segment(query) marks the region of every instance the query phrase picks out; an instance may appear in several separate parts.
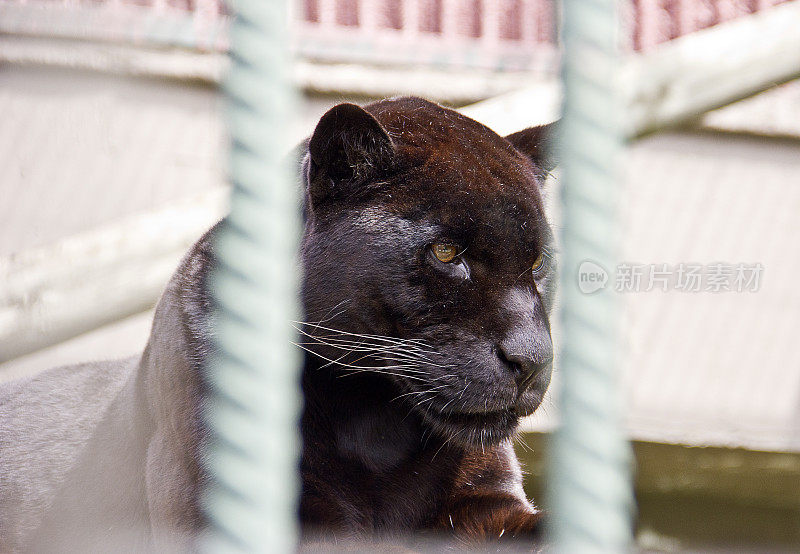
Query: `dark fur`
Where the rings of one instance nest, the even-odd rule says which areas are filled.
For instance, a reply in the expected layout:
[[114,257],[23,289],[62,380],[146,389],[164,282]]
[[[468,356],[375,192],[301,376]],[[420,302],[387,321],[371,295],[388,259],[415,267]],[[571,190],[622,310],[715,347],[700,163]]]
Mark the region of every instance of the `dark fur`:
[[[520,468],[509,440],[520,418],[538,408],[549,382],[552,353],[548,319],[555,273],[551,260],[535,275],[530,266],[552,241],[539,194],[543,128],[529,129],[505,139],[475,121],[419,98],[401,98],[359,107],[344,103],[326,114],[301,152],[300,180],[305,190],[305,231],[302,245],[304,324],[300,326],[300,342],[307,350],[302,378],[304,395],[301,518],[307,541],[366,541],[430,536],[474,542],[540,536],[540,515],[524,497]],[[186,548],[204,523],[198,499],[207,477],[200,463],[207,436],[201,419],[206,392],[201,373],[213,349],[213,311],[207,287],[218,225],[203,237],[181,263],[157,307],[151,336],[143,355],[123,362],[58,368],[0,390],[0,475],[0,550],[85,551],[89,549],[163,551]],[[459,263],[443,264],[432,257],[431,243],[452,242],[464,248]]]
[[[306,337],[307,354],[302,378],[306,404],[302,425],[304,442],[301,518],[306,528],[336,538],[432,531],[474,540],[521,535],[538,536],[540,516],[522,495],[520,469],[509,439],[520,417],[537,409],[549,382],[552,353],[548,319],[554,279],[551,263],[534,278],[531,267],[538,254],[548,249],[551,239],[539,191],[541,174],[549,168],[536,164],[544,152],[542,127],[517,133],[506,140],[484,126],[453,111],[416,98],[400,98],[366,106],[340,105],[324,116],[311,139],[302,165],[306,184],[306,229],[302,249],[304,273],[303,296],[308,333],[332,336],[333,330],[414,340],[426,346],[420,373],[393,375],[379,368],[394,363],[362,352],[351,354]],[[465,248],[463,266],[441,264],[431,256],[429,246],[435,242],[454,242]],[[343,363],[376,369],[353,371]]]

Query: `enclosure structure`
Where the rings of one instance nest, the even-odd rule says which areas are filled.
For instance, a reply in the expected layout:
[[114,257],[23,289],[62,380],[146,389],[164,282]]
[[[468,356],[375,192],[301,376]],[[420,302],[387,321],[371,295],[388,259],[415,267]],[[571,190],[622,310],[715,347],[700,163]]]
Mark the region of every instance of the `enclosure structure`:
[[[4,181],[13,191],[0,220],[5,222],[2,268],[9,281],[0,306],[0,359],[11,359],[144,309],[157,296],[174,260],[209,219],[222,211],[221,194],[211,193],[184,204],[182,211],[195,215],[179,221],[165,211],[107,230],[119,238],[114,241],[88,236],[53,250],[35,250],[54,239],[37,232],[23,237],[12,228],[25,220],[42,225],[65,219],[64,233],[88,232],[96,216],[68,220],[54,208],[42,210],[17,190],[42,191],[55,180],[64,186],[66,198],[86,180],[71,165],[57,168],[50,158],[65,148],[82,149],[78,157],[92,168],[90,182],[97,181],[119,155],[127,160],[120,168],[131,188],[153,187],[130,172],[150,144],[145,135],[158,134],[158,155],[147,165],[185,183],[202,182],[202,186],[170,185],[173,189],[206,189],[221,185],[217,138],[221,132],[212,97],[199,90],[192,100],[194,111],[208,116],[153,114],[150,120],[137,121],[136,101],[117,119],[115,99],[127,97],[121,80],[104,79],[113,92],[100,97],[99,78],[86,79],[85,89],[65,80],[68,71],[132,76],[148,100],[177,92],[176,86],[159,93],[148,77],[217,84],[224,73],[230,16],[217,0],[191,2],[119,1],[67,2],[3,0],[0,5],[0,60],[8,68],[32,68],[36,75],[19,76],[27,82],[4,100],[11,117],[5,127],[8,137],[28,137],[7,148],[18,162],[6,165]],[[360,2],[353,0],[311,0],[293,3],[291,25],[295,55],[293,81],[304,90],[371,95],[412,93],[450,102],[480,99],[524,87],[528,92],[504,104],[531,112],[531,123],[556,115],[559,98],[550,0],[475,2],[484,8],[464,12],[464,4],[437,0],[396,0]],[[622,43],[648,54],[629,57],[623,89],[629,112],[627,133],[633,136],[687,120],[792,78],[797,51],[796,2],[634,2],[621,6],[625,21]],[[50,118],[64,122],[90,114],[89,126],[111,129],[116,144],[93,145],[90,137],[76,137],[69,146],[60,144],[40,115],[50,102]],[[113,294],[97,303],[83,287],[91,271],[111,277]],[[499,107],[486,123],[511,133],[518,119]],[[410,37],[427,45],[425,57],[397,46]],[[63,108],[90,88],[99,97],[75,106],[75,116]],[[146,274],[145,287],[121,261],[133,258],[147,265],[134,271]],[[77,294],[86,297],[83,310],[62,309],[63,300]],[[122,236],[153,236],[153,243],[121,245]],[[124,250],[160,252],[158,260],[142,261],[142,254],[128,255]],[[129,208],[145,210],[144,192]],[[104,248],[101,266],[87,255]],[[146,194],[160,202],[171,194],[165,191]],[[64,96],[46,95],[53,87],[66,87]],[[519,62],[504,62],[504,51],[513,51]],[[315,50],[330,52],[327,62],[315,58]],[[691,38],[651,49],[688,33]],[[742,36],[759,48],[741,49]],[[299,141],[311,118],[292,135]],[[79,201],[109,194],[101,189]],[[466,54],[476,49],[483,53],[481,59]],[[69,259],[60,259],[61,251],[70,251]],[[114,212],[113,196],[105,204]],[[190,160],[198,170],[186,171]],[[169,235],[172,241],[154,240]]]
[[[628,300],[634,305],[629,314],[636,376],[626,376],[627,385],[636,389],[633,425],[635,437],[651,442],[637,445],[636,451],[651,464],[670,453],[652,454],[660,442],[720,445],[719,459],[734,460],[727,467],[747,468],[751,461],[748,452],[730,451],[730,446],[744,446],[751,449],[797,451],[797,430],[791,406],[796,406],[795,377],[779,371],[781,363],[789,367],[796,361],[787,350],[789,335],[756,333],[748,336],[767,357],[760,374],[748,370],[755,359],[739,349],[745,338],[742,328],[730,338],[725,338],[722,318],[715,318],[716,306],[709,297],[681,298],[662,320],[663,305],[654,295],[642,300],[643,295]],[[779,305],[795,306],[791,261],[784,258],[781,272],[774,269],[790,246],[783,237],[791,237],[791,221],[786,214],[796,205],[796,193],[788,187],[767,186],[763,183],[781,180],[788,184],[797,173],[791,158],[791,142],[778,136],[758,146],[728,135],[726,144],[749,162],[736,164],[718,152],[705,159],[697,154],[704,148],[702,136],[681,137],[684,149],[675,148],[656,160],[640,149],[633,153],[635,169],[627,178],[634,184],[625,189],[632,207],[623,207],[622,217],[633,221],[632,228],[648,231],[623,249],[636,261],[659,261],[663,258],[642,258],[646,241],[662,240],[662,234],[671,233],[676,242],[689,242],[699,235],[707,243],[716,228],[731,236],[730,242],[714,242],[726,258],[737,261],[730,252],[747,252],[747,259],[767,261],[766,294],[740,305],[750,317],[762,317],[755,300],[766,304],[770,319],[781,329],[791,329],[796,323]],[[626,91],[635,116],[629,128],[632,135],[645,134],[677,122],[691,120],[707,110],[751,94],[768,84],[784,81],[796,73],[796,12],[793,3],[769,9],[762,3],[657,3],[632,3],[651,23],[649,27],[641,23],[641,48],[652,57],[633,58],[627,67],[630,77]],[[37,337],[62,338],[70,334],[43,333],[41,329],[58,330],[57,317],[68,318],[64,328],[84,330],[127,313],[137,312],[152,303],[174,262],[186,246],[224,209],[217,198],[187,202],[125,221],[107,221],[115,239],[95,237],[55,245],[41,242],[39,251],[23,253],[7,250],[3,263],[5,289],[4,304],[7,334],[27,328]],[[112,56],[84,57],[72,43],[59,41],[57,49],[41,48],[46,24],[59,25],[59,4],[49,2],[50,17],[26,19],[42,26],[39,30],[1,36],[0,56],[15,64],[36,62],[64,68],[61,64],[93,67],[87,60],[93,59],[98,68],[126,74],[166,75],[174,70],[177,76],[216,80],[221,74],[222,64],[214,66],[221,57],[213,53],[226,49],[225,22],[220,27],[221,46],[178,51],[202,62],[194,65],[183,56],[181,64],[164,63],[177,52],[142,49],[147,40],[141,36],[133,42],[132,53],[147,53],[140,65],[135,55],[126,57],[118,42],[101,43],[116,53]],[[685,32],[675,22],[680,13],[688,14],[692,5],[700,15],[762,11],[655,48],[655,43]],[[96,304],[99,310],[108,310],[101,319],[94,313],[54,309],[80,289],[92,298],[91,281],[100,278],[111,284],[111,294]],[[766,488],[776,494],[791,487],[795,457],[771,458],[767,456]],[[681,452],[688,466],[701,467],[690,475],[693,487],[716,487],[710,476],[720,471],[708,457],[712,450]],[[494,105],[514,105],[513,118],[478,106],[472,113],[484,113],[487,122],[496,126],[508,125],[508,119],[524,124],[518,114],[532,105],[530,93],[518,95],[519,102],[508,96]],[[681,490],[681,474],[687,468],[677,463],[668,476],[644,475],[651,495],[660,490]],[[755,235],[766,235],[771,246],[759,249],[753,241],[737,233],[737,226],[724,218],[731,213],[748,219]],[[191,141],[172,139],[169,127],[151,122],[138,135],[159,135],[158,148],[178,144],[189,145]],[[702,315],[692,319],[710,321],[711,330],[695,329],[693,338],[680,309],[702,306]],[[19,115],[30,104],[14,103],[9,113],[15,114],[14,132],[20,137],[37,124]],[[645,213],[655,214],[664,205],[688,215],[677,229],[669,216],[651,217],[647,223]],[[166,20],[187,14],[196,17],[188,6],[164,4],[158,8]],[[18,6],[12,2],[2,2],[0,24],[6,25],[26,18],[11,18]],[[696,413],[688,409],[702,401],[705,407],[703,423],[707,433],[687,422]],[[681,188],[679,184],[704,175],[707,183],[726,183],[718,188]],[[60,6],[84,23],[94,20],[77,12],[96,8],[74,3]],[[641,184],[653,172],[673,173],[675,179],[664,177],[661,187]],[[26,142],[39,146],[42,159],[56,157],[47,140],[32,139]],[[723,190],[736,191],[728,204],[716,206],[708,199]],[[756,503],[762,491],[749,485],[738,497]],[[677,415],[675,427],[652,424],[669,411]],[[145,13],[154,22],[161,21],[153,14],[154,6],[130,6],[130,12]],[[742,36],[755,36],[761,48],[741,49]],[[193,136],[219,131],[213,124],[186,133]],[[114,304],[119,299],[135,293],[147,296],[132,303]],[[675,359],[680,367],[694,367],[694,371],[666,367],[658,360]],[[743,474],[731,470],[724,474],[731,483],[742,482]],[[27,179],[40,179],[44,171],[19,171]],[[693,19],[705,25],[723,17],[707,15]],[[686,338],[679,350],[663,336]],[[129,275],[147,271],[146,287]],[[715,359],[710,348],[737,353]],[[138,265],[119,272],[122,258]],[[680,164],[688,149],[696,159],[692,163]],[[214,109],[198,101],[195,114]],[[24,214],[16,213],[2,221],[27,220]],[[165,37],[176,27],[158,23]],[[136,139],[121,133],[122,144],[134,144]],[[24,9],[41,10],[45,7],[29,1]],[[662,255],[677,260],[677,247]],[[75,327],[75,317],[87,318],[88,323]],[[207,65],[218,70],[201,72],[193,68]],[[685,100],[703,100],[686,110]],[[759,198],[759,209],[750,213],[754,198]],[[113,3],[114,9],[125,11],[126,3]],[[7,183],[17,183],[18,176],[9,173]],[[12,335],[6,343],[19,344],[18,335]],[[712,97],[696,94],[697,90],[714,92]],[[696,256],[708,256],[708,250],[694,250]],[[654,352],[644,351],[641,344],[652,344]],[[659,391],[664,393],[664,401],[653,402]],[[695,54],[700,50],[710,53],[704,60]],[[328,83],[337,82],[338,74],[330,73]],[[60,175],[71,175],[71,167],[66,165]],[[796,503],[780,507],[797,512]],[[115,107],[100,103],[100,112]],[[55,108],[47,113],[59,121]],[[719,112],[713,116],[719,122],[725,115]],[[716,366],[715,371],[704,371],[703,366]],[[128,121],[133,128],[137,119],[131,116]],[[725,188],[729,182],[736,185],[736,189]],[[60,272],[49,273],[56,264]],[[141,232],[146,229],[157,230],[149,234]],[[145,242],[130,240],[135,235]],[[744,359],[743,368],[734,365]],[[70,89],[65,99],[76,93]],[[47,179],[60,179],[52,173]],[[178,125],[191,121],[185,117]],[[640,89],[636,83],[648,84]],[[170,226],[157,227],[171,221]]]

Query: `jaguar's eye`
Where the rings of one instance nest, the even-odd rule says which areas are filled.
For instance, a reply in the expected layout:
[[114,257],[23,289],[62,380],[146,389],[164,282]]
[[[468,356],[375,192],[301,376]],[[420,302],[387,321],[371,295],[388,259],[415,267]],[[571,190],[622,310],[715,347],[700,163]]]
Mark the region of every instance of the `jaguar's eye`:
[[436,243],[431,246],[433,254],[440,262],[447,263],[452,262],[458,254],[458,249],[455,245],[443,243]]
[[540,253],[535,260],[532,266],[533,273],[537,273],[543,268],[545,259],[543,253]]

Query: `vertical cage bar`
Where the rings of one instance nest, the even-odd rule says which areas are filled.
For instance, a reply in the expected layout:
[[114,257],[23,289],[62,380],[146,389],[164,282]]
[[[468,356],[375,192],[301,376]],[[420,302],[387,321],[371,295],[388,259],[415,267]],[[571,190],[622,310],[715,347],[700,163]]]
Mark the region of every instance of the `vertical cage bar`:
[[298,375],[299,357],[293,346],[292,321],[297,320],[298,276],[295,259],[300,231],[298,190],[290,176],[285,135],[294,106],[289,76],[287,0],[234,0],[231,6],[235,15],[231,29],[231,69],[225,84],[230,140],[230,175],[233,185],[229,218],[219,230],[215,246],[216,269],[209,285],[215,302],[215,358],[207,373],[210,392],[206,416],[212,435],[207,462],[211,482],[203,498],[211,529],[202,546],[209,552],[290,552],[296,548],[299,440],[298,425],[300,402]]
[[[614,0],[563,0],[563,77],[565,94],[564,113],[561,127],[562,189],[561,321],[562,329],[559,374],[561,378],[560,405],[561,424],[554,438],[550,485],[553,530],[557,552],[624,552],[629,548],[632,495],[629,477],[630,451],[621,426],[621,395],[617,386],[615,341],[617,316],[612,279],[617,238],[615,208],[619,190],[616,163],[622,148],[615,89],[618,60],[618,23]],[[597,266],[604,268],[609,278],[606,287],[586,295],[579,288],[580,272],[595,271]]]

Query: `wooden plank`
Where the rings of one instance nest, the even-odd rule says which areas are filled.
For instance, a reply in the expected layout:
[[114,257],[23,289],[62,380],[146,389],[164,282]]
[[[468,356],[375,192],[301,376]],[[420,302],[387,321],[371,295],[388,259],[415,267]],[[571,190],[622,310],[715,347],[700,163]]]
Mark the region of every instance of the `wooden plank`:
[[[524,71],[511,71],[497,72],[490,70],[457,68],[448,70],[426,67],[375,66],[351,63],[345,64],[330,64],[297,58],[293,66],[293,80],[298,88],[309,91],[376,97],[399,95],[419,95],[438,101],[459,104],[472,102],[529,86],[532,81],[531,73]],[[128,45],[85,42],[68,39],[0,35],[0,63],[74,68],[139,77],[162,77],[179,80],[204,82],[217,86],[228,67],[227,55],[219,53],[204,53],[180,49],[151,49]],[[554,66],[557,53],[547,45],[539,56],[543,64]]]
[[496,96],[460,109],[462,113],[488,126],[499,134],[506,135],[528,127],[549,123],[559,118],[562,94],[560,81],[554,78],[549,80],[542,79],[534,86],[529,86],[523,89]]
[[633,138],[690,121],[706,112],[748,97],[800,76],[800,1],[794,1],[670,41],[651,53],[633,56],[624,66],[620,84],[625,110],[626,134]]
[[218,52],[203,53],[187,49],[173,48],[162,49],[141,47],[133,45],[83,41],[68,38],[4,35],[0,24],[0,62],[84,69],[106,73],[146,77],[151,76],[216,83],[220,82],[228,66],[227,54]]
[[224,213],[228,192],[221,188],[193,200],[173,205],[168,208],[130,218],[116,224],[67,238],[51,246],[27,251],[0,259],[0,348],[0,362],[31,352],[152,307],[179,260],[194,241]]

